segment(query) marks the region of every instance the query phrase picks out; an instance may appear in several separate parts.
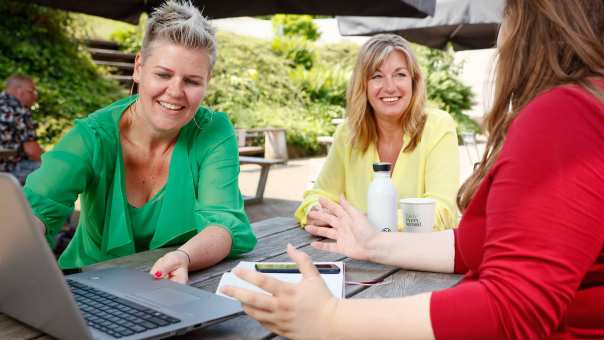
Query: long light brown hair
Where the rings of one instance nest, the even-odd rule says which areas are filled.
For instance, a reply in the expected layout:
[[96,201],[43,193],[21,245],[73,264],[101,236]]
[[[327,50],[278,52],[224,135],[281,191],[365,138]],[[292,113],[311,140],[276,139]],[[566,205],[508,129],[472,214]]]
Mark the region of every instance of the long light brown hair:
[[505,5],[503,32],[499,38],[497,61],[495,69],[495,96],[492,108],[485,118],[485,129],[488,135],[485,153],[477,169],[460,188],[457,199],[458,208],[463,211],[468,205],[482,180],[494,164],[504,144],[508,128],[519,112],[534,98],[548,89],[565,84],[577,84],[604,101],[604,94],[591,82],[589,78],[604,78],[604,0],[508,0]]
[[412,79],[412,97],[408,106],[401,119],[401,125],[405,134],[409,135],[411,141],[403,148],[403,152],[412,152],[420,141],[426,118],[424,111],[426,102],[426,88],[423,75],[416,57],[407,41],[398,35],[390,34],[380,34],[371,38],[361,47],[347,91],[347,101],[346,108],[348,123],[351,129],[351,143],[364,153],[371,143],[377,143],[378,135],[376,118],[367,96],[367,85],[369,78],[380,66],[392,51],[401,51],[405,56]]

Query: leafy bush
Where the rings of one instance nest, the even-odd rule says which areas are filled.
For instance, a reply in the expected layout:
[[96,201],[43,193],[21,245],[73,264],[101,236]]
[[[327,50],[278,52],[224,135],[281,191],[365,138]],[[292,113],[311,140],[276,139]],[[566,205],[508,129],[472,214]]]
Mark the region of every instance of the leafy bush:
[[277,37],[273,39],[272,45],[272,49],[276,54],[284,57],[291,61],[291,66],[296,67],[299,65],[308,70],[312,68],[315,62],[316,56],[313,44],[304,38],[296,37]]
[[471,108],[474,96],[470,87],[462,83],[459,79],[459,75],[461,71],[461,66],[454,63],[452,52],[428,48],[416,45],[415,48],[418,54],[422,67],[427,79],[427,90],[429,100],[435,104],[441,109],[450,113],[456,121],[458,125],[458,132],[465,131],[480,132],[480,126],[463,112]]
[[137,28],[129,28],[125,30],[118,30],[112,33],[110,37],[111,40],[117,42],[120,46],[122,50],[132,53],[136,53],[140,50],[142,42],[143,33]]
[[5,79],[12,74],[17,73],[29,75],[35,79],[39,93],[38,103],[33,109],[34,118],[39,122],[38,132],[41,144],[49,144],[54,143],[66,129],[71,126],[74,118],[81,117],[113,101],[123,95],[123,91],[118,84],[103,77],[103,71],[97,68],[92,62],[89,55],[74,38],[76,31],[71,17],[65,13],[44,7],[4,0],[0,0],[0,15],[3,19],[0,24],[0,79]]
[[345,107],[346,101],[346,90],[349,77],[352,71],[350,66],[341,64],[331,65],[321,64],[309,70],[299,67],[290,72],[290,79],[307,93],[311,101],[331,105],[335,105]]
[[289,80],[288,73],[290,69],[288,61],[274,54],[266,42],[251,38],[242,39],[233,34],[220,32],[217,35],[219,49],[218,58],[205,102],[215,109],[233,114],[233,121],[237,123],[245,121],[245,117],[238,117],[240,112],[248,112],[260,103],[271,103],[278,106],[290,106],[298,107],[303,105],[305,100],[297,87]]
[[333,126],[327,123],[334,117],[342,115],[343,107],[326,104],[314,103],[300,85],[290,78],[291,64],[288,60],[274,53],[267,42],[252,38],[241,39],[236,35],[219,31],[217,35],[219,48],[218,58],[209,88],[205,103],[216,110],[227,112],[235,125],[242,128],[263,127],[283,127],[287,129],[287,140],[291,147],[301,150],[301,155],[309,155],[323,151],[315,138],[320,135],[333,133]]
[[140,51],[144,34],[144,28],[146,24],[147,18],[147,14],[142,14],[139,20],[139,24],[134,27],[127,27],[129,28],[115,30],[110,36],[110,40],[118,43],[123,51],[132,53],[136,53]]
[[313,21],[311,15],[293,15],[279,14],[273,16],[272,20],[273,28],[277,36],[296,37],[301,37],[311,41],[317,41],[320,37],[320,33],[317,26]]

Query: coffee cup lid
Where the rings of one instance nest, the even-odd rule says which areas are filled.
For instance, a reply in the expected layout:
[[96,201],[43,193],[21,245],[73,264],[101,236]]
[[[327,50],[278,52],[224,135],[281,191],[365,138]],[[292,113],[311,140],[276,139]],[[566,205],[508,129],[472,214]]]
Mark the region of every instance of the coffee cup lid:
[[434,199],[430,198],[422,198],[418,197],[416,198],[403,198],[399,200],[399,203],[411,204],[415,204],[419,205],[424,204],[435,204],[436,202]]

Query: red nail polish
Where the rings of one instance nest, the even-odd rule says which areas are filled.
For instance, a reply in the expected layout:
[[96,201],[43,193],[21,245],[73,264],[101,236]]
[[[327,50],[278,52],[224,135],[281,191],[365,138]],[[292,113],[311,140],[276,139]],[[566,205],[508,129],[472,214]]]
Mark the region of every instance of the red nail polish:
[[162,275],[160,271],[156,271],[158,272],[155,272],[154,276],[157,278],[161,278],[162,276]]

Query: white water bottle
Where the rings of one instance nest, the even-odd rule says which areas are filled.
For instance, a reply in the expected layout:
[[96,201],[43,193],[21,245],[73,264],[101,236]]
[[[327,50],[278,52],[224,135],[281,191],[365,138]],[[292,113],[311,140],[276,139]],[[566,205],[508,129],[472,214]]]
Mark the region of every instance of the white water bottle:
[[378,230],[388,232],[393,231],[397,231],[397,206],[398,196],[396,190],[390,177],[390,172],[392,167],[392,163],[381,162],[373,164],[374,175],[373,180],[369,186],[367,200],[368,214],[368,218],[371,224],[375,226]]

